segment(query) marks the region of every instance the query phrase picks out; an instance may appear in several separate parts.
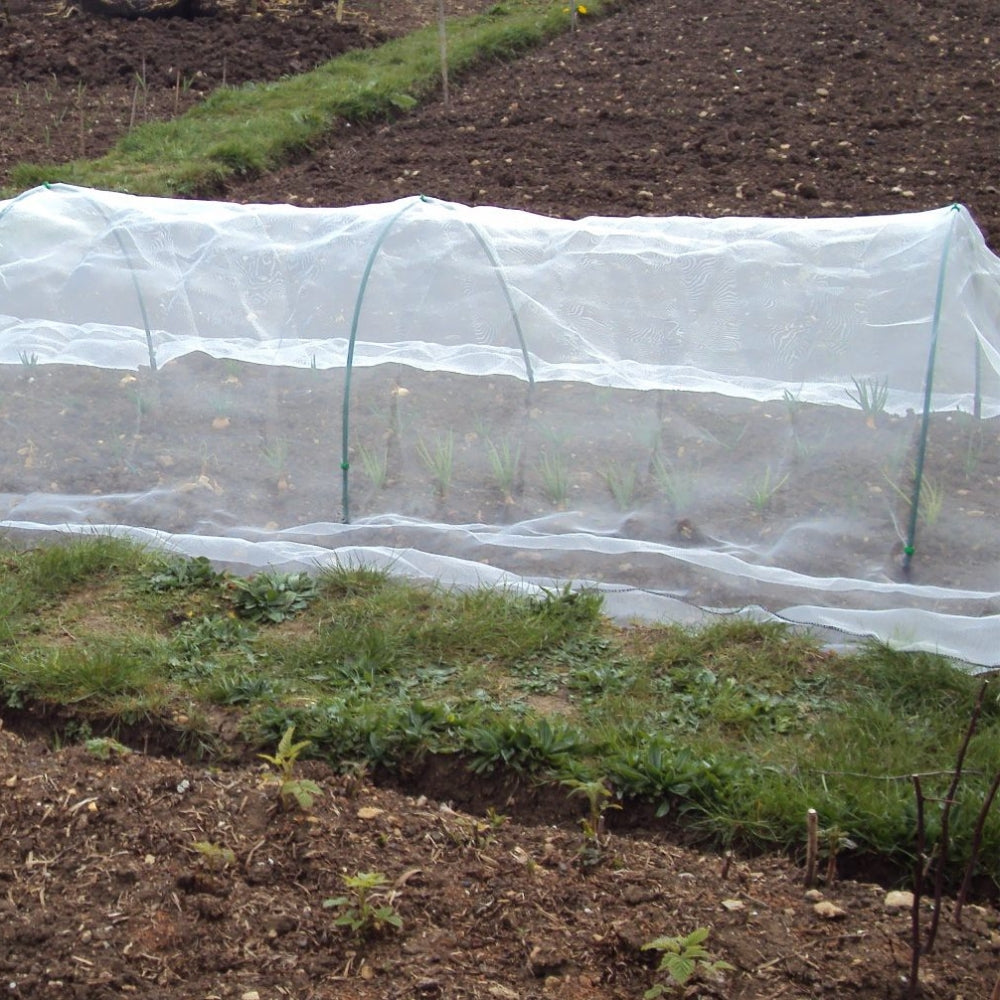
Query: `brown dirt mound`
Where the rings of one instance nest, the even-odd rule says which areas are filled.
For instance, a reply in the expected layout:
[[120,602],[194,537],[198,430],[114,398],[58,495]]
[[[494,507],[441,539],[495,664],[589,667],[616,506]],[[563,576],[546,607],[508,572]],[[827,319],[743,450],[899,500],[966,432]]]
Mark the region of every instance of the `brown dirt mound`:
[[[540,825],[513,792],[497,817],[471,816],[440,802],[376,787],[363,778],[338,776],[316,763],[301,765],[297,776],[315,781],[321,791],[309,813],[280,810],[275,789],[255,766],[225,769],[83,744],[57,750],[0,731],[3,882],[0,966],[9,996],[101,1000],[112,997],[373,1000],[394,997],[602,1000],[636,998],[658,980],[646,941],[710,926],[709,953],[735,967],[718,978],[698,975],[683,996],[754,1000],[779,997],[900,998],[909,967],[910,915],[906,909],[886,907],[884,888],[845,880],[807,894],[799,867],[779,858],[740,860],[693,852],[653,835],[606,834],[596,855],[573,824]],[[996,912],[967,907],[962,930],[952,925],[948,903],[936,947],[922,962],[923,998],[985,997],[996,971]],[[385,886],[372,905],[390,907],[403,926],[357,934],[334,923],[346,907],[323,904],[351,892],[344,879],[369,871],[384,876]]]

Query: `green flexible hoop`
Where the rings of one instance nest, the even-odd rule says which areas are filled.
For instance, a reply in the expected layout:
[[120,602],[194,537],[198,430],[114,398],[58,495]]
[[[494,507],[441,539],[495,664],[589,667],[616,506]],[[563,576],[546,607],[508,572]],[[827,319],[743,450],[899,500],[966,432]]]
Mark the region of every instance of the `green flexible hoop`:
[[[394,213],[382,227],[368,256],[359,286],[351,326],[346,361],[344,389],[342,408],[342,450],[340,467],[342,476],[342,517],[345,524],[350,524],[349,468],[349,432],[351,388],[354,356],[361,311],[367,287],[376,258],[383,244],[397,221],[416,204],[423,203],[443,204],[425,196],[415,196]],[[502,265],[491,244],[474,223],[466,221],[466,226],[470,229],[492,265],[497,276],[514,325],[520,346],[530,390],[534,385],[534,376],[523,332],[508,284],[502,270]]]
[[906,542],[904,546],[902,568],[908,574],[915,549],[920,495],[926,456],[935,364],[948,258],[960,206],[954,203],[949,226],[942,249],[938,274],[924,389],[923,410],[917,452]]

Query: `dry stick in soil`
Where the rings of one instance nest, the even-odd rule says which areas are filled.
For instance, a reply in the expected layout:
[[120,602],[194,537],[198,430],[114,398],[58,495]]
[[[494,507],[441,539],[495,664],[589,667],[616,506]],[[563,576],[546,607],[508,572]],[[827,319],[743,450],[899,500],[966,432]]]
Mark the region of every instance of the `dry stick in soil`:
[[921,954],[921,933],[919,909],[921,904],[923,883],[927,862],[924,857],[925,848],[924,799],[919,775],[914,774],[912,778],[916,801],[916,860],[914,872],[913,902],[911,908],[911,959],[908,992],[908,1000],[915,1000],[919,995],[919,966]]
[[130,132],[135,128],[140,91],[142,95],[142,101],[143,117],[145,120],[146,115],[148,96],[148,83],[146,69],[146,58],[144,54],[141,59],[141,69],[135,80],[128,130]]
[[84,158],[86,153],[85,130],[85,116],[82,101],[82,92],[78,92],[77,99],[77,109],[79,129],[79,149],[78,154],[81,160]]
[[442,85],[442,96],[443,104],[447,106],[449,102],[449,79],[447,49],[447,40],[445,14],[444,0],[438,0],[438,28]]
[[811,888],[815,885],[818,854],[818,817],[815,809],[810,808],[807,812],[806,822],[807,826],[807,850],[805,884],[807,888]]

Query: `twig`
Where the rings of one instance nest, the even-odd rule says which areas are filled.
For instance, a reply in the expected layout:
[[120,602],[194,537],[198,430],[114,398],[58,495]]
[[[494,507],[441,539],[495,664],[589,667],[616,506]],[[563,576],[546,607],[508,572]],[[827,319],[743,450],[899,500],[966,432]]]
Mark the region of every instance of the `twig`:
[[128,130],[130,133],[133,129],[135,124],[136,113],[138,98],[139,86],[138,81],[134,87],[130,113]]
[[1000,770],[995,775],[977,818],[970,847],[970,857],[956,901],[954,912],[954,921],[957,926],[961,926],[962,912],[970,887],[976,864],[986,819],[989,812],[1000,788]]
[[449,77],[447,47],[447,41],[444,0],[438,0],[438,29],[442,86],[442,98],[445,105],[449,105]]
[[921,941],[920,912],[925,866],[925,846],[924,801],[919,775],[913,775],[912,779],[916,798],[916,861],[914,873],[913,901],[911,909],[911,957],[908,990],[908,997],[913,1000],[919,996],[919,966],[922,948]]
[[835,836],[829,844],[829,849],[827,861],[826,881],[825,883],[827,887],[831,887],[836,880],[837,872],[837,862],[838,844]]
[[243,865],[244,871],[249,871],[251,861],[253,856],[257,851],[261,847],[266,843],[266,838],[262,838],[254,844],[252,846],[245,857]]
[[[804,773],[814,774],[824,777],[855,777],[873,781],[896,782],[904,781],[911,782],[915,772],[905,774],[891,775],[877,774],[866,772],[834,770],[803,769]],[[918,776],[922,778],[940,777],[945,775],[950,776],[954,773],[952,769],[940,769],[936,770],[917,772]],[[983,772],[972,771],[968,773],[974,774]]]

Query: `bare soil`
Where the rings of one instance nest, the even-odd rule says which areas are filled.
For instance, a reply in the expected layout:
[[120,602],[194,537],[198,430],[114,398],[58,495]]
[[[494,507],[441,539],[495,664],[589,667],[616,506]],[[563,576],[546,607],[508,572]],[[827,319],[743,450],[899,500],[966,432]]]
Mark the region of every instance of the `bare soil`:
[[[308,814],[282,811],[254,758],[235,739],[233,719],[216,726],[233,748],[230,761],[199,760],[154,726],[117,735],[136,752],[103,760],[79,744],[55,749],[54,724],[5,707],[0,742],[0,908],[0,971],[9,996],[29,998],[389,998],[636,998],[657,981],[645,941],[710,926],[709,952],[737,967],[717,982],[701,976],[676,994],[736,1000],[905,997],[911,960],[911,913],[886,908],[884,887],[847,879],[820,885],[826,916],[803,888],[801,858],[730,858],[681,846],[679,834],[630,810],[614,813],[597,864],[585,864],[578,800],[505,779],[472,777],[457,761],[427,761],[383,787],[309,763],[303,771],[324,790]],[[698,3],[636,0],[512,65],[487,66],[452,88],[450,104],[434,103],[396,121],[337,127],[311,155],[268,177],[248,178],[217,195],[234,200],[339,206],[418,194],[564,216],[632,214],[859,215],[966,203],[996,246],[1000,232],[995,146],[1000,9],[987,0],[918,4],[749,0],[720,11]],[[186,20],[115,22],[22,9],[12,0],[13,18],[0,26],[1,177],[20,159],[62,161],[98,154],[136,122],[176,114],[217,84],[273,78],[413,26],[423,13],[414,4],[349,2],[347,24],[337,26],[330,10]],[[995,903],[968,909],[959,929],[946,900],[936,946],[920,960],[921,997],[990,997],[997,978],[1000,933]],[[360,939],[337,926],[322,901],[345,894],[344,875],[383,872],[403,927]],[[509,818],[489,823],[488,806]]]
[[[0,454],[0,498],[14,501],[13,519],[131,525],[192,534],[317,526],[315,538],[299,533],[297,539],[325,546],[321,525],[389,515],[445,525],[516,524],[572,511],[572,523],[619,537],[735,554],[744,562],[776,565],[811,578],[903,579],[901,529],[907,522],[922,420],[914,414],[866,420],[861,409],[729,399],[721,395],[615,390],[565,382],[540,383],[531,390],[513,377],[475,378],[387,364],[356,370],[352,379],[348,494],[341,492],[344,382],[341,370],[274,369],[198,355],[170,361],[151,378],[55,365],[0,367],[0,413],[10,444]],[[934,415],[926,443],[922,513],[907,579],[912,583],[988,594],[1000,590],[1000,571],[984,525],[1000,516],[1000,420],[949,413]],[[572,549],[545,554],[544,572],[563,579],[598,579],[672,595],[700,608],[758,605],[774,613],[816,596],[783,584],[705,572],[698,566],[639,551],[627,559]],[[536,551],[482,542],[474,558],[528,577],[539,574]],[[419,525],[356,527],[351,544],[424,546]],[[490,461],[490,444],[517,449],[510,484],[500,483]],[[998,609],[977,595],[951,611],[975,617]],[[432,457],[448,441],[447,481],[438,480]],[[437,552],[469,558],[460,538],[439,541]],[[544,465],[550,457],[563,468],[563,492],[558,492]],[[830,606],[853,597],[825,591],[821,599]],[[936,609],[940,596],[934,591],[919,606]]]
[[[569,800],[498,779],[471,778],[457,762],[427,763],[404,792],[307,763],[298,770],[323,790],[309,813],[283,811],[257,766],[217,766],[148,753],[101,759],[81,744],[58,750],[0,732],[3,882],[0,965],[8,995],[20,997],[294,998],[593,998],[637,998],[657,980],[646,941],[710,926],[707,949],[736,968],[719,979],[700,975],[683,995],[721,998],[902,997],[910,960],[910,910],[886,907],[883,886],[845,879],[806,893],[800,866],[780,857],[733,859],[680,846],[657,829],[624,829],[604,835],[598,858],[588,855]],[[947,901],[935,948],[921,960],[922,997],[987,997],[996,975],[998,942],[995,908],[967,906],[961,930],[954,926]],[[345,895],[344,877],[363,872],[384,874],[387,887],[375,904],[392,907],[403,926],[361,936],[334,924],[341,908],[324,908],[324,901]],[[485,818],[488,801],[506,819]]]

